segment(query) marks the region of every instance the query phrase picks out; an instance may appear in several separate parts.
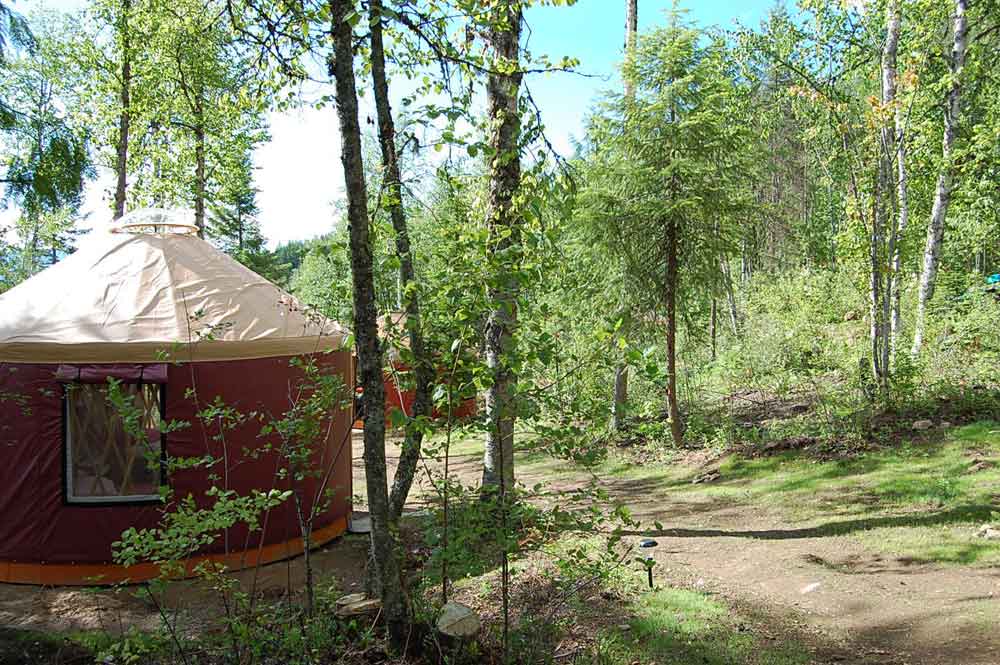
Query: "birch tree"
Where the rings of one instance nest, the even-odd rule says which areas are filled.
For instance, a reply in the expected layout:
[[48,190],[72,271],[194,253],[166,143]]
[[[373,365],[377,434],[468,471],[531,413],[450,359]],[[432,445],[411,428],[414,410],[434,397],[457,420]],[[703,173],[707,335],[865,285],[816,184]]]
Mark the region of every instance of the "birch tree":
[[960,121],[962,84],[962,71],[965,63],[968,37],[967,30],[967,0],[955,0],[952,33],[952,43],[949,60],[949,85],[944,105],[944,133],[942,143],[942,162],[935,186],[933,203],[927,233],[920,276],[914,335],[911,351],[914,355],[919,353],[923,343],[928,305],[934,293],[946,220],[954,183],[954,149]]
[[892,357],[896,353],[901,324],[902,256],[902,241],[909,224],[909,208],[906,136],[907,112],[898,95],[898,79],[897,56],[902,19],[900,0],[891,0],[887,5],[887,28],[883,59],[883,104],[892,109],[895,132],[887,146],[893,146],[892,153],[895,163],[897,218],[895,231],[890,249],[891,263],[890,274],[895,282],[891,297],[890,343]]
[[488,186],[486,218],[489,231],[488,257],[491,264],[498,266],[499,274],[489,288],[489,298],[493,304],[485,328],[485,354],[492,381],[486,391],[485,404],[487,426],[482,479],[483,489],[496,488],[502,496],[514,486],[514,430],[515,416],[514,391],[517,377],[513,367],[518,306],[518,277],[513,269],[520,253],[520,220],[515,199],[521,179],[519,95],[522,75],[519,65],[520,36],[523,16],[520,0],[500,0],[494,6],[486,37],[491,53],[491,68],[487,76],[487,102]]

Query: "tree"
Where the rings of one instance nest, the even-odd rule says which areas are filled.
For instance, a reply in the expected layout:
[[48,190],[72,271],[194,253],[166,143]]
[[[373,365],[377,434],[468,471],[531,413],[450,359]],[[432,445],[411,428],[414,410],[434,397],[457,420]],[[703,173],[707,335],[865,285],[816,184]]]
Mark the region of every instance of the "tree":
[[680,446],[683,436],[677,381],[677,326],[686,301],[692,298],[700,285],[717,283],[718,260],[730,251],[737,213],[742,209],[745,190],[739,174],[748,169],[741,159],[750,137],[733,115],[734,81],[730,78],[724,45],[683,24],[675,13],[670,26],[640,37],[634,59],[626,61],[623,75],[635,82],[635,96],[612,97],[589,124],[587,184],[581,198],[592,224],[605,229],[604,243],[626,263],[633,288],[654,295],[645,302],[648,317],[662,310],[666,339],[666,403],[674,442]]
[[[902,109],[898,96],[899,7],[890,2],[885,14],[863,11],[861,7],[824,4],[810,6],[810,21],[796,22],[786,15],[775,16],[758,43],[768,60],[788,75],[787,90],[795,101],[795,112],[805,121],[815,155],[812,159],[825,171],[824,184],[829,192],[828,210],[837,227],[830,239],[836,243],[833,259],[854,266],[856,275],[864,275],[868,301],[869,344],[859,360],[859,367],[867,367],[864,381],[869,399],[888,398],[893,368],[893,311],[901,286],[896,254],[901,253],[905,218],[899,205],[902,184],[897,179],[899,173],[907,174],[901,147],[904,139],[895,128],[907,123],[910,108]],[[846,217],[842,225],[839,220],[841,206]],[[816,59],[815,53],[822,52],[825,59]]]
[[160,77],[154,69],[149,49],[152,33],[151,23],[155,23],[157,18],[147,0],[94,0],[78,18],[78,23],[69,34],[70,44],[67,50],[67,63],[73,67],[79,82],[78,91],[79,103],[72,111],[90,126],[97,153],[96,162],[110,168],[114,174],[113,218],[121,218],[128,206],[131,173],[142,160],[140,148],[155,131],[149,112],[158,102]]
[[[622,425],[622,417],[625,411],[628,397],[628,366],[624,363],[620,363],[615,366],[611,423],[612,430],[619,430]],[[637,37],[637,0],[626,0],[626,13],[624,51],[626,59],[631,57]],[[633,93],[633,83],[628,77],[624,77],[624,89],[626,97],[631,97]]]
[[402,180],[396,143],[396,133],[390,104],[383,38],[383,9],[381,0],[370,0],[371,54],[371,67],[377,116],[378,132],[382,163],[382,179],[383,201],[388,210],[395,236],[396,255],[399,261],[399,280],[406,317],[405,325],[409,346],[406,356],[412,363],[416,381],[412,415],[408,420],[398,466],[394,477],[389,506],[391,519],[398,522],[410,490],[420,456],[423,431],[431,414],[431,390],[434,380],[435,370],[425,343],[420,308],[419,287],[415,278],[414,261],[403,198]]
[[956,0],[954,6],[951,53],[949,59],[949,85],[944,105],[944,135],[942,141],[942,161],[935,188],[934,200],[928,227],[920,280],[912,353],[919,354],[923,341],[927,306],[934,293],[946,218],[954,185],[954,149],[960,122],[962,83],[962,74],[965,63],[968,37],[966,12],[967,8],[966,0]]
[[73,79],[67,76],[56,35],[59,27],[50,17],[40,17],[33,49],[8,62],[5,69],[0,70],[0,89],[10,115],[10,123],[1,137],[5,156],[0,179],[4,184],[3,204],[17,206],[20,213],[15,227],[19,240],[16,280],[27,278],[71,249],[85,179],[93,174],[89,154],[88,132],[64,110],[72,100]]
[[883,51],[883,103],[892,109],[895,134],[883,136],[896,167],[897,220],[890,250],[891,262],[890,273],[896,283],[891,298],[890,341],[891,355],[895,357],[901,325],[902,259],[902,246],[909,220],[909,200],[907,167],[906,163],[907,113],[898,95],[897,54],[902,20],[900,0],[890,0],[887,4],[887,18],[886,41]]
[[488,288],[492,307],[485,329],[485,353],[492,380],[486,391],[485,404],[487,426],[482,483],[484,489],[491,488],[504,495],[514,486],[514,428],[515,416],[514,391],[517,378],[513,365],[515,349],[514,333],[517,323],[518,276],[515,268],[520,252],[520,215],[515,200],[521,180],[519,91],[523,74],[519,65],[520,34],[523,16],[520,0],[500,0],[491,13],[486,40],[492,53],[492,67],[487,76],[487,124],[488,163],[487,224],[489,230],[488,261],[499,269],[494,282]]
[[25,18],[11,7],[11,3],[0,2],[0,65],[5,65],[11,50],[19,50],[32,51],[35,47],[35,38]]
[[341,156],[347,193],[355,336],[361,385],[363,389],[362,407],[364,416],[364,457],[369,509],[372,521],[372,545],[390,642],[394,650],[401,651],[405,644],[410,624],[410,607],[403,588],[402,573],[390,517],[385,455],[385,404],[381,346],[378,334],[367,194],[362,156],[361,135],[354,68],[353,26],[357,21],[353,0],[332,0],[330,9],[333,44],[331,67],[335,83],[337,112],[341,137]]
[[[266,79],[253,71],[244,49],[234,39],[228,24],[217,19],[223,11],[221,3],[192,0],[170,3],[157,27],[154,54],[166,79],[164,100],[159,109],[161,131],[167,131],[173,154],[152,156],[161,164],[172,157],[181,167],[175,176],[186,187],[178,195],[187,199],[194,211],[194,220],[200,235],[205,236],[207,210],[211,202],[222,203],[221,197],[228,195],[237,206],[252,188],[245,186],[253,147],[267,138],[262,117],[267,93],[271,90]],[[239,219],[247,214],[236,211]]]

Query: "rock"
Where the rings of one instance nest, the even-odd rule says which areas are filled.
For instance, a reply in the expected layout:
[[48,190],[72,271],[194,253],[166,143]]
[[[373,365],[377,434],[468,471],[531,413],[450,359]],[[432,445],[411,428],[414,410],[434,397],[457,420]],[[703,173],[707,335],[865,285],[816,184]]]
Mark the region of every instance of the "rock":
[[809,584],[804,587],[800,590],[800,594],[805,595],[813,592],[819,589],[821,585],[818,581],[813,583]]
[[346,617],[372,614],[379,610],[381,606],[380,600],[376,599],[367,599],[356,602],[340,607],[336,610],[336,615],[340,617]]
[[977,531],[976,536],[982,538],[990,540],[1000,540],[1000,529],[996,528],[990,524],[985,524]]
[[942,429],[947,429],[952,427],[952,423],[948,421],[942,421],[938,426]]
[[351,593],[338,598],[335,603],[337,608],[340,608],[360,602],[368,597],[362,593]]
[[698,476],[692,480],[692,484],[709,483],[718,480],[720,477],[720,473],[717,471],[710,471]]
[[932,428],[934,425],[933,421],[929,420],[916,420],[912,425],[912,429],[918,431],[924,431]]
[[350,533],[361,534],[365,534],[370,533],[372,528],[370,516],[366,515],[356,517],[352,517],[349,522],[348,526],[348,530]]
[[449,602],[442,608],[442,612],[437,621],[437,628],[444,635],[455,638],[462,638],[469,637],[477,633],[480,628],[480,620],[477,614],[470,608],[460,603],[454,602]]
[[848,322],[857,320],[859,316],[858,312],[856,310],[852,310],[845,313],[843,319],[844,322]]
[[975,473],[990,469],[996,466],[996,461],[979,458],[974,458],[968,472]]

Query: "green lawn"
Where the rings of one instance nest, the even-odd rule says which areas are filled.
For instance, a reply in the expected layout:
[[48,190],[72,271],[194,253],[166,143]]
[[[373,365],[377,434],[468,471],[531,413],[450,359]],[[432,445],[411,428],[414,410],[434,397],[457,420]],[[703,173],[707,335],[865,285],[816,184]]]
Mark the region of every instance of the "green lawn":
[[[809,454],[795,451],[760,457],[729,456],[718,466],[719,478],[711,482],[691,484],[703,470],[675,462],[636,465],[615,454],[592,470],[608,487],[615,488],[614,497],[627,503],[641,499],[645,505],[708,504],[714,502],[767,512],[788,527],[801,528],[815,536],[850,535],[874,551],[924,562],[951,565],[991,566],[1000,563],[1000,543],[975,537],[975,532],[982,523],[1000,519],[993,511],[1000,511],[1000,423],[988,421],[914,437],[895,446],[845,459],[820,460]],[[519,458],[519,477],[557,482],[585,476],[577,466],[531,453]],[[642,515],[645,520],[657,519],[667,523],[670,515]]]
[[752,631],[732,609],[705,594],[679,589],[663,589],[640,596],[630,608],[633,615],[627,622],[627,629],[623,626],[605,630],[599,635],[598,646],[590,662],[596,665],[630,665],[634,663],[672,663],[678,665],[728,665],[745,664],[768,665],[795,665],[810,662],[800,645],[785,642],[772,644]]

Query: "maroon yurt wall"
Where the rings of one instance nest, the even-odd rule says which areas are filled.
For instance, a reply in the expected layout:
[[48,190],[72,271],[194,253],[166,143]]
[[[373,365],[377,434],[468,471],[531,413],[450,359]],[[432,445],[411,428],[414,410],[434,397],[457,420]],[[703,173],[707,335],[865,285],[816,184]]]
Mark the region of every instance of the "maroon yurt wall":
[[[60,380],[76,368],[78,380],[95,382],[115,375],[130,383],[141,370],[157,375],[155,364],[100,366],[0,363],[0,449],[4,463],[0,468],[0,581],[55,584],[89,583],[95,574],[105,581],[146,578],[157,573],[151,566],[127,570],[112,565],[112,545],[127,528],[154,528],[160,520],[164,504],[153,501],[84,505],[68,503],[66,491],[65,391],[73,381]],[[275,438],[261,438],[259,420],[225,432],[224,444],[217,427],[204,425],[195,414],[216,397],[242,412],[282,414],[288,409],[290,392],[302,374],[286,357],[165,365],[164,419],[189,422],[191,426],[164,435],[168,456],[226,458],[229,464],[175,471],[166,480],[177,499],[191,495],[201,507],[209,504],[205,491],[214,484],[246,494],[253,489],[286,488],[288,482],[276,479],[277,454],[269,451],[255,459],[243,450],[260,450]],[[249,534],[245,527],[235,527],[198,554],[213,555],[235,567],[287,557],[302,551],[294,505],[288,500],[263,517],[263,530]],[[314,524],[318,542],[343,533],[350,510],[351,480],[350,412],[338,413],[324,450],[317,456],[317,469],[330,469],[327,485],[335,493]],[[354,385],[349,351],[315,354],[314,359],[324,370],[341,374],[347,386]],[[306,494],[313,494],[316,481],[310,481]],[[196,387],[197,401],[190,394]]]
[[[392,365],[393,371],[384,373],[384,386],[386,401],[386,417],[388,423],[392,410],[398,409],[408,416],[412,417],[416,394],[414,389],[402,389],[397,381],[398,373],[410,372],[410,367],[397,362]],[[456,404],[451,414],[452,418],[461,420],[477,415],[477,404],[475,398],[470,398]],[[432,411],[432,418],[437,419],[445,418],[448,414],[435,407]]]

